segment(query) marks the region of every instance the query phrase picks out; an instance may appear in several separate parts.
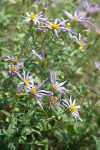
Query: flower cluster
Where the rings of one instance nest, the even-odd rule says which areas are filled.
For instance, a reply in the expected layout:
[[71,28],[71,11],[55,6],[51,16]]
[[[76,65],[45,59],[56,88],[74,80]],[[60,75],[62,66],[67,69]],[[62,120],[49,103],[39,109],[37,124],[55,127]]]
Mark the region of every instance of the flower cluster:
[[[86,40],[83,40],[87,38],[85,37],[84,36],[82,40],[80,40],[80,37],[82,37],[81,33],[78,33],[72,29],[73,23],[80,22],[84,27],[90,29],[88,28],[93,28],[98,33],[97,28],[92,22],[92,21],[91,17],[87,17],[87,13],[88,14],[86,11],[82,11],[78,9],[76,10],[75,11],[73,15],[69,12],[65,10],[62,11],[70,20],[67,19],[67,20],[62,17],[61,19],[57,18],[53,20],[55,21],[49,21],[48,17],[44,16],[43,12],[37,13],[37,14],[33,12],[30,13],[26,12],[25,23],[33,22],[35,26],[37,29],[37,31],[42,32],[48,32],[50,30],[57,36],[55,37],[59,37],[59,33],[62,32],[67,32],[69,36],[69,38],[73,39],[79,46],[80,49],[85,49],[86,47]],[[86,1],[85,0],[85,4],[84,5],[82,4],[83,8],[84,6],[85,5],[89,8],[93,9],[95,11],[99,11],[99,9],[98,5],[96,5],[92,8],[91,4]],[[72,23],[71,21],[72,19]],[[72,38],[73,37],[75,38]]]
[[[62,97],[63,95],[66,96],[66,93],[70,92],[72,90],[68,90],[64,85],[67,81],[59,82],[57,80],[57,72],[53,71],[50,71],[50,75],[49,79],[50,77],[51,90],[47,91],[49,90],[41,89],[43,85],[47,82],[48,79],[47,79],[43,81],[37,85],[35,82],[35,79],[30,74],[29,70],[26,72],[23,68],[22,66],[23,71],[22,76],[20,72],[20,67],[18,61],[19,59],[15,56],[16,57],[12,56],[7,56],[7,59],[5,59],[6,61],[9,60],[15,64],[9,65],[9,73],[10,75],[14,75],[18,76],[21,81],[18,86],[17,88],[17,92],[20,93],[25,89],[27,93],[32,94],[35,99],[41,108],[43,109],[43,107],[41,101],[45,97],[49,97],[50,103],[52,105],[61,105],[61,102],[63,105],[64,100],[62,100]],[[44,57],[44,52],[42,49],[42,55],[40,55],[34,50],[32,50],[32,54],[36,55],[39,59],[43,59],[41,58]],[[57,97],[55,95],[55,91],[58,91],[59,92],[60,100],[57,100]],[[75,118],[76,120],[76,117],[77,116],[73,115]],[[73,113],[74,115],[74,111],[73,109]],[[76,112],[75,113],[76,115]]]

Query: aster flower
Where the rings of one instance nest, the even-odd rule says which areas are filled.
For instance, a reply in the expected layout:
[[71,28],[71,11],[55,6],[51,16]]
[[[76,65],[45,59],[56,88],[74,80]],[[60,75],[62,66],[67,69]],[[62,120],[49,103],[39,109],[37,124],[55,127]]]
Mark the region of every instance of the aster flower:
[[84,9],[85,8],[87,13],[92,14],[96,13],[96,12],[100,11],[100,7],[99,7],[98,3],[94,3],[93,5],[92,0],[89,1],[91,2],[89,2],[86,0],[83,2]]
[[[64,15],[68,15],[66,16],[71,19],[75,22],[81,22],[84,26],[84,22],[85,23],[92,22],[90,20],[91,18],[90,17],[86,17],[86,12],[75,11],[73,16],[71,13],[70,13],[64,10],[62,11],[66,14]],[[91,24],[92,24],[93,23],[91,23]]]
[[49,31],[45,28],[44,23],[45,22],[42,22],[38,25],[37,30],[37,31],[42,32],[46,32]]
[[58,105],[59,105],[59,103],[56,96],[50,96],[50,104],[55,106]]
[[14,65],[8,65],[9,69],[8,74],[10,75],[11,73],[12,76],[18,73],[21,67],[22,66]]
[[8,57],[4,60],[7,61],[9,60],[13,62],[18,62],[19,60],[19,59],[16,55],[15,57],[11,55],[10,56],[6,56]]
[[66,30],[70,31],[71,30],[71,26],[70,23],[66,23],[65,26]]
[[80,14],[80,12],[79,11],[75,11],[74,14],[75,15],[73,15],[67,11],[63,10],[64,14],[68,16],[67,17],[73,20],[74,21],[81,21],[81,22],[85,19],[86,15],[86,13]]
[[72,39],[78,44],[80,49],[85,49],[86,47],[86,42],[87,38],[86,37],[82,37],[80,33],[78,36],[78,39],[77,37],[72,35],[73,34],[69,34],[71,39]]
[[[23,62],[25,62],[25,60],[23,60],[23,59],[16,56],[10,55],[8,55],[6,59],[5,60],[5,61],[9,61],[13,62],[14,66],[17,66],[18,68],[22,68],[23,66]],[[11,65],[10,68],[11,70]],[[15,68],[16,67],[14,67],[14,68]]]
[[44,7],[46,10],[48,8],[49,4],[48,2],[45,2]]
[[41,98],[42,100],[44,96],[49,96],[53,95],[53,92],[44,90],[39,90],[44,84],[46,81],[45,79],[44,81],[40,83],[40,84],[36,86],[34,85],[34,81],[31,82],[31,84],[27,84],[27,86],[26,86],[28,90],[26,90],[34,95],[37,102],[40,106],[43,110],[43,108],[42,105],[40,101],[41,101]]
[[23,60],[20,58],[16,56],[10,55],[6,57],[8,58],[5,59],[5,61],[11,61],[15,63],[20,65],[20,63],[26,61],[24,60]]
[[[66,20],[63,17],[62,20],[64,21],[64,24],[63,24],[64,28],[62,28],[62,31],[65,31],[65,32],[67,31],[68,32],[76,35],[76,33],[72,29],[71,25],[68,20]],[[64,20],[65,20],[65,21]]]
[[80,105],[76,106],[75,103],[76,100],[72,101],[72,96],[70,94],[70,100],[66,100],[62,99],[62,104],[67,107],[68,107],[72,114],[72,116],[75,118],[76,122],[78,118],[81,122],[82,120],[80,117],[78,110],[80,107]]
[[68,81],[66,81],[59,83],[55,80],[57,80],[57,76],[56,72],[52,71],[50,71],[50,80],[54,91],[55,90],[56,90],[60,92],[60,101],[61,99],[62,94],[65,94],[66,90],[67,92],[72,91],[67,89],[63,86],[66,82]]
[[47,21],[46,20],[45,26],[50,29],[53,30],[57,37],[58,37],[58,30],[62,30],[62,31],[67,29],[63,26],[65,24],[66,20],[61,21],[60,19],[56,18],[54,21],[54,23]]
[[[72,29],[70,23],[67,21],[64,23],[64,27],[66,27],[63,29],[63,31],[71,31]],[[63,19],[64,20],[64,19]],[[65,30],[64,29],[65,29]]]
[[20,93],[22,92],[23,86],[23,85],[27,84],[25,85],[32,83],[30,82],[34,81],[33,77],[28,74],[30,74],[29,69],[26,73],[25,70],[23,70],[23,76],[21,76],[19,72],[16,73],[17,75],[22,81],[17,87],[17,92]]
[[41,55],[39,54],[34,50],[32,50],[32,54],[33,54],[39,58],[43,64],[44,62],[45,64],[46,60],[44,52],[44,49],[41,50]]
[[33,81],[33,77],[28,74],[30,74],[29,69],[26,73],[25,70],[23,70],[23,76],[22,76],[18,73],[17,72],[18,77],[23,81],[20,83],[21,85],[25,84],[29,84]]
[[44,14],[45,12],[48,8],[49,4],[48,2],[45,2],[43,9]]
[[39,26],[41,21],[46,21],[47,19],[43,17],[43,16],[42,12],[38,13],[39,14],[30,13],[30,14],[27,12],[26,11],[25,23],[27,23],[31,21],[33,21],[36,26],[38,24]]

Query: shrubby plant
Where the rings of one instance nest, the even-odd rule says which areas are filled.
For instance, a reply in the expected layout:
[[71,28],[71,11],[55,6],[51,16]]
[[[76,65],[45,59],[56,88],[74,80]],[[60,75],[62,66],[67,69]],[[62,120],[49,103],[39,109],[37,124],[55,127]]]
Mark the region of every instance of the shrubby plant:
[[2,150],[31,150],[36,149],[40,150],[44,149],[47,150],[64,149],[73,150],[71,149],[80,150],[99,150],[100,146],[99,134],[100,130],[99,126],[100,122],[99,99],[99,73],[100,69],[99,52],[99,42],[100,30],[98,24],[98,20],[100,8],[96,2],[86,1],[73,1],[75,0],[67,1],[46,1],[10,0],[5,0],[0,2],[1,12],[0,18],[1,36],[1,41],[0,45],[1,53],[1,71],[0,75],[1,79],[1,83],[0,108],[1,108],[0,115],[0,146]]

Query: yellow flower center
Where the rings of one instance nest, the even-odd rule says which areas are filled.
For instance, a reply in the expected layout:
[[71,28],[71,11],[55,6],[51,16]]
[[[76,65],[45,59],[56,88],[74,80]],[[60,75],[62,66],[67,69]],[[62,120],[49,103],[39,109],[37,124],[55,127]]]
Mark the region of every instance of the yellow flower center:
[[76,21],[77,20],[77,16],[74,16],[73,20]]
[[45,63],[46,62],[46,58],[44,57],[41,61],[41,63]]
[[24,81],[26,84],[29,84],[29,79],[27,78],[25,78]]
[[74,105],[70,105],[70,108],[69,106],[70,111],[74,111],[73,112],[77,110],[76,106]]
[[19,61],[18,60],[18,57],[15,56],[13,60],[15,62]]
[[32,13],[31,12],[30,17],[31,19],[35,19],[36,17],[36,15]]
[[84,45],[83,41],[80,40],[78,43],[79,46],[82,47],[83,47],[83,43]]
[[52,103],[56,103],[57,101],[57,97],[56,96],[52,96],[51,95],[50,100]]
[[11,71],[14,72],[18,72],[18,68],[16,66],[12,66]]
[[57,89],[57,85],[55,83],[53,86],[54,91],[55,90]]
[[54,23],[52,25],[53,30],[54,29],[58,29],[58,24]]
[[70,23],[68,23],[64,26],[68,29],[70,29],[71,28]]
[[37,91],[35,87],[34,87],[31,89],[31,93],[36,93]]

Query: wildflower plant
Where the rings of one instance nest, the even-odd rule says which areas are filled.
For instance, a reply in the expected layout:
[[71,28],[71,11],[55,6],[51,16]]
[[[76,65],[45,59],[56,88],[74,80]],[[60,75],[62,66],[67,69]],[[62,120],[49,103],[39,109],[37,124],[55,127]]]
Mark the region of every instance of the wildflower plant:
[[0,40],[1,38],[0,46],[1,54],[0,73],[0,118],[0,146],[1,150],[43,150],[41,149],[50,150],[59,149],[74,150],[90,150],[95,149],[99,150],[100,141],[99,138],[100,127],[99,94],[99,74],[100,68],[99,61],[99,48],[100,44],[99,39],[100,32],[99,25],[97,21],[100,15],[99,12],[100,9],[99,4],[86,0],[83,2],[82,0],[72,1],[61,0],[53,1],[37,0],[33,1],[21,0],[5,0],[0,2],[1,13],[0,14]]

